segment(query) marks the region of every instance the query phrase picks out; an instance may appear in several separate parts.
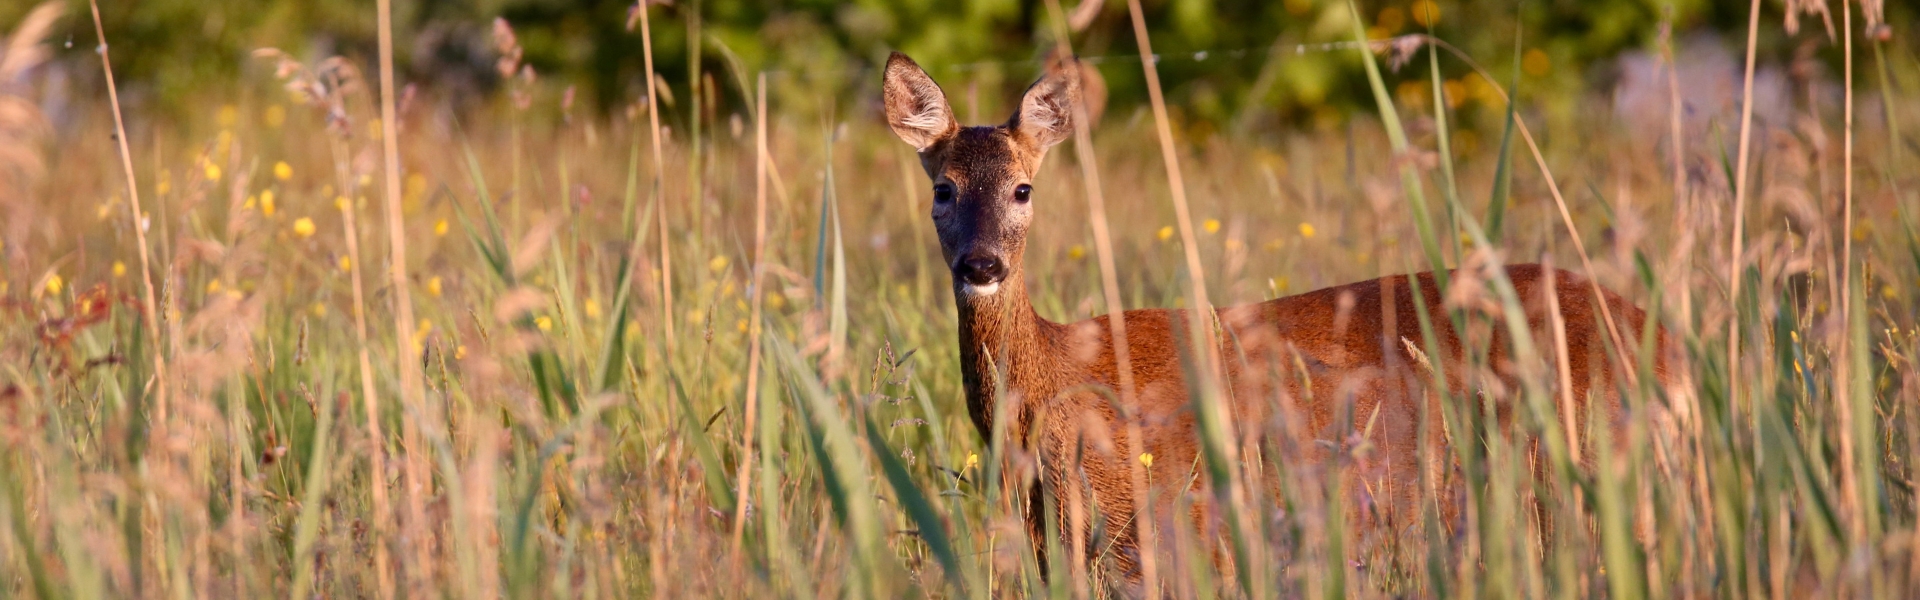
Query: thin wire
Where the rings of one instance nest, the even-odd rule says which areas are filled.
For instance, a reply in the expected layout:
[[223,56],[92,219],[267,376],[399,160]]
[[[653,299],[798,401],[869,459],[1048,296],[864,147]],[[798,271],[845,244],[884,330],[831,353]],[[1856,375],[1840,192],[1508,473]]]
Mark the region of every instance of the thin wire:
[[[1205,62],[1211,60],[1235,61],[1251,58],[1268,58],[1289,53],[1294,55],[1351,50],[1359,47],[1360,42],[1341,41],[1315,44],[1275,45],[1218,50],[1214,49],[1177,53],[1162,52],[1150,54],[1156,64],[1169,61]],[[966,63],[924,66],[929,71],[965,72],[994,67],[1027,66],[1039,67],[1044,64],[1041,58],[1014,60],[980,61]],[[772,69],[763,71],[771,77],[803,72],[811,74],[828,73],[858,73],[878,71],[880,67],[863,65],[854,67],[815,69]],[[1081,56],[1075,58],[1083,62],[1096,65],[1109,62],[1120,63],[1137,63],[1144,59],[1138,54],[1121,55]],[[1420,33],[1365,42],[1377,51],[1390,47],[1397,42],[1409,39],[1426,39]]]

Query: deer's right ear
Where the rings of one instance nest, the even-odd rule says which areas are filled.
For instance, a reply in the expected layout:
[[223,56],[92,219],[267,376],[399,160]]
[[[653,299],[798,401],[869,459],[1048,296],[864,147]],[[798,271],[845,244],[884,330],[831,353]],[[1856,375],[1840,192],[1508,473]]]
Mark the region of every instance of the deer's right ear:
[[955,133],[959,126],[942,90],[914,61],[902,53],[894,52],[889,58],[883,78],[883,95],[888,124],[899,137],[920,151],[924,151]]

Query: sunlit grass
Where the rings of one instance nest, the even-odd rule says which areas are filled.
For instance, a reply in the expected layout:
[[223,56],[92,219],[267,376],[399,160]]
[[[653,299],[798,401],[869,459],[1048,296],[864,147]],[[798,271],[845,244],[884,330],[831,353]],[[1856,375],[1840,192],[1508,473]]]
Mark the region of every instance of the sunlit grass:
[[[917,159],[868,113],[800,114],[770,105],[765,260],[755,264],[754,137],[731,132],[734,102],[692,128],[685,107],[660,112],[667,131],[657,165],[647,115],[563,118],[557,97],[515,88],[449,127],[425,98],[400,116],[403,202],[414,319],[396,332],[387,272],[376,108],[365,88],[289,99],[278,81],[245,81],[190,122],[132,135],[142,214],[136,215],[114,173],[111,117],[99,104],[25,199],[46,233],[6,238],[0,281],[0,589],[9,596],[378,596],[373,544],[386,548],[400,594],[597,596],[1058,596],[1122,583],[1112,572],[1036,562],[1022,512],[1031,469],[1013,439],[978,439],[962,396],[951,290],[927,216]],[[1917,552],[1912,441],[1920,430],[1920,243],[1913,222],[1920,186],[1887,129],[1862,126],[1855,174],[1854,280],[1838,280],[1839,160],[1816,144],[1785,134],[1755,158],[1746,257],[1729,257],[1731,189],[1717,147],[1695,139],[1683,160],[1700,163],[1689,198],[1673,199],[1670,163],[1595,116],[1573,131],[1536,132],[1600,284],[1624,292],[1677,336],[1677,391],[1622,379],[1630,420],[1623,430],[1561,431],[1550,370],[1503,394],[1515,405],[1511,437],[1467,407],[1494,397],[1447,399],[1447,426],[1446,479],[1468,508],[1459,523],[1433,515],[1399,533],[1353,529],[1343,517],[1358,454],[1329,464],[1261,464],[1287,476],[1276,498],[1254,493],[1233,530],[1164,530],[1160,581],[1171,595],[1619,597],[1910,595]],[[1481,261],[1581,263],[1546,180],[1511,132],[1505,100],[1480,77],[1446,79],[1417,67],[1385,74],[1378,89],[1407,127],[1359,111],[1348,128],[1179,141],[1195,229],[1181,236],[1145,107],[1115,106],[1095,135],[1122,301],[1129,307],[1183,306],[1192,296],[1183,254],[1193,244],[1214,305],[1240,304],[1382,275]],[[1027,249],[1036,310],[1057,321],[1107,313],[1079,168],[1062,149],[1036,180],[1036,225]],[[1456,297],[1462,322],[1522,318],[1497,280]],[[754,421],[745,413],[754,303],[765,312]],[[134,227],[149,237],[158,315],[144,310]],[[424,400],[402,402],[399,360],[422,367]],[[351,65],[298,56],[315,77],[359,77]],[[1884,110],[1915,123],[1920,103],[1895,91]],[[1528,439],[1548,440],[1543,480],[1526,461]],[[1742,330],[1735,397],[1726,339]],[[407,457],[420,460],[425,488],[408,490]],[[1729,264],[1742,278],[1739,307],[1727,304]],[[1525,52],[1514,69],[1533,70],[1549,57]],[[374,507],[376,486],[393,499],[384,515]],[[1421,23],[1433,3],[1397,17]],[[371,449],[393,458],[373,473]],[[1835,113],[1806,114],[1831,129]]]

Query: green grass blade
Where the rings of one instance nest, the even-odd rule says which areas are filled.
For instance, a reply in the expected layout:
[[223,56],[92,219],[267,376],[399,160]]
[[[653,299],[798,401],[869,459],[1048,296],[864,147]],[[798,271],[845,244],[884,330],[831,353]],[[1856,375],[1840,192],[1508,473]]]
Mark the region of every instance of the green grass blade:
[[1868,333],[1868,323],[1873,317],[1866,304],[1865,273],[1860,273],[1847,283],[1851,288],[1851,321],[1848,336],[1849,349],[1848,392],[1852,415],[1852,430],[1839,434],[1853,436],[1854,458],[1855,510],[1859,511],[1868,539],[1854,541],[1859,544],[1876,544],[1880,537],[1882,516],[1881,467],[1882,458],[1879,449],[1880,412],[1876,410],[1873,381],[1875,374],[1872,363],[1875,349]]
[[319,535],[320,520],[327,509],[324,499],[331,482],[330,467],[333,462],[331,439],[331,431],[338,403],[324,399],[318,401],[316,422],[299,512],[295,526],[293,559],[295,571],[293,583],[288,592],[290,600],[298,600],[314,593],[314,548]]
[[[1407,137],[1368,41],[1364,19],[1354,0],[1348,0],[1347,4],[1351,15],[1354,38],[1359,45],[1368,82],[1382,122],[1395,156],[1406,156],[1410,149]],[[1421,182],[1412,161],[1395,159],[1399,163],[1403,192],[1410,202],[1417,234],[1441,290],[1448,289],[1445,259],[1436,236]]]
[[1497,165],[1487,211],[1486,235],[1491,242],[1498,243],[1501,239],[1506,208],[1510,200],[1512,181],[1511,155],[1515,128],[1517,117],[1516,113],[1517,103],[1509,100],[1502,137],[1497,156]]
[[491,268],[511,287],[516,284],[507,245],[498,220],[484,175],[484,169],[470,145],[462,144],[469,177],[475,188],[477,205],[486,225],[486,243],[482,243],[471,222],[463,212],[459,212],[459,204],[455,202],[455,207],[463,226],[487,259]]
[[684,436],[694,448],[696,458],[700,463],[710,499],[716,509],[724,513],[732,513],[735,501],[733,491],[728,485],[725,468],[721,461],[717,450],[709,439],[701,416],[697,415],[677,374],[669,372],[667,377],[674,390]]
[[[632,311],[632,286],[631,277],[634,266],[630,259],[634,253],[630,251],[619,260],[615,297],[609,313],[612,319],[600,355],[596,378],[602,391],[614,388],[622,378],[621,370],[626,360],[626,339],[628,319]],[[641,248],[647,242],[658,201],[656,196],[648,204],[645,210],[637,219],[629,219],[630,228],[626,237],[632,241],[632,248]],[[629,194],[635,193],[630,182]]]
[[19,554],[19,560],[25,563],[28,578],[35,596],[44,599],[53,599],[67,597],[56,588],[52,578],[53,571],[48,564],[39,543],[33,536],[34,527],[29,518],[24,489],[29,479],[16,472],[16,464],[21,463],[10,456],[8,460],[0,461],[0,472],[6,476],[0,486],[4,486],[7,495],[4,499],[4,507],[11,522],[9,527],[14,537],[14,545],[10,550]]
[[1501,143],[1496,158],[1497,162],[1485,225],[1486,237],[1497,243],[1502,239],[1505,212],[1510,199],[1512,180],[1512,159],[1513,137],[1517,123],[1517,106],[1521,69],[1523,29],[1517,29],[1515,35],[1512,67]]
[[[830,294],[828,298],[829,348],[828,357],[832,360],[845,360],[844,353],[847,347],[848,322],[847,299],[847,263],[839,213],[837,205],[837,198],[831,198],[828,205],[831,209],[833,237],[833,271]],[[829,190],[832,184],[832,167],[827,168]],[[831,197],[836,195],[829,191]]]
[[758,421],[760,450],[757,454],[760,472],[758,480],[760,501],[758,508],[762,521],[761,542],[775,576],[784,576],[788,582],[788,589],[799,595],[813,591],[815,587],[808,572],[799,559],[800,550],[792,547],[787,540],[786,522],[782,515],[787,501],[780,493],[785,473],[777,467],[776,449],[786,448],[783,439],[783,416],[774,410],[778,396],[762,394],[760,406],[762,413]]
[[945,522],[880,435],[878,427],[869,417],[865,422],[868,442],[882,466],[882,470],[895,492],[896,502],[904,508],[918,528],[919,535],[940,563],[947,579],[961,598],[967,595],[963,572],[945,528]]
[[800,400],[796,405],[803,408],[802,414],[812,440],[815,459],[821,468],[844,529],[852,542],[856,572],[850,575],[851,582],[868,596],[885,597],[891,576],[882,572],[880,557],[882,542],[878,509],[870,483],[871,478],[858,449],[858,442],[846,418],[832,396],[789,345],[778,336],[767,336],[777,363],[782,365]]
[[832,134],[829,130],[828,139],[824,145],[824,153],[827,166],[824,177],[817,231],[813,284],[816,303],[824,301],[825,296],[826,276],[827,246],[832,206],[834,198],[833,162],[833,149]]
[[[1457,263],[1462,251],[1459,241],[1458,224],[1458,210],[1460,205],[1449,123],[1449,107],[1442,74],[1438,65],[1438,49],[1429,47],[1427,51],[1429,58],[1429,72],[1434,110],[1436,146],[1441,173],[1448,217],[1445,237]],[[1433,32],[1429,26],[1429,36]]]

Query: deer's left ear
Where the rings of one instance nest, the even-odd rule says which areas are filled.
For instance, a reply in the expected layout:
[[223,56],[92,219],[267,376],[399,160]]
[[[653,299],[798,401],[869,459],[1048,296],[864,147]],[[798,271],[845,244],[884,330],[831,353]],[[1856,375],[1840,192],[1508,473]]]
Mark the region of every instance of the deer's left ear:
[[1078,63],[1069,59],[1050,65],[1049,71],[1025,92],[1018,110],[1009,122],[1008,127],[1039,149],[1044,150],[1066,139],[1072,134],[1074,125],[1074,104],[1079,101]]
[[883,99],[889,126],[899,137],[920,151],[924,151],[955,134],[960,129],[942,90],[913,60],[902,53],[895,52],[890,55],[883,77]]

